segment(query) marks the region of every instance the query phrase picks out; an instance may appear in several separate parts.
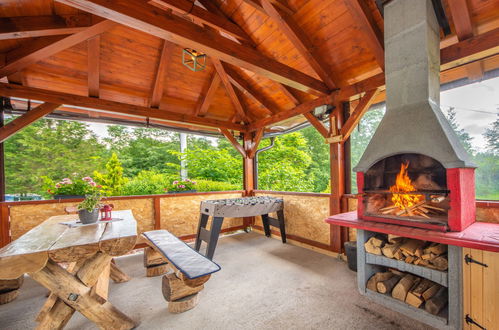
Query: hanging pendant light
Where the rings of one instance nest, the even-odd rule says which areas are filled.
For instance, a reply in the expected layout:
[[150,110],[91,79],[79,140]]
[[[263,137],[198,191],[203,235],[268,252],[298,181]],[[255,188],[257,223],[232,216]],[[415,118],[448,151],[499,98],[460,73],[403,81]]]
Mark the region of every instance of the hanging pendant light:
[[206,66],[206,54],[197,51],[192,49],[186,48],[184,50],[183,48],[182,61],[183,65],[184,65],[190,69],[195,72],[200,71],[202,71]]

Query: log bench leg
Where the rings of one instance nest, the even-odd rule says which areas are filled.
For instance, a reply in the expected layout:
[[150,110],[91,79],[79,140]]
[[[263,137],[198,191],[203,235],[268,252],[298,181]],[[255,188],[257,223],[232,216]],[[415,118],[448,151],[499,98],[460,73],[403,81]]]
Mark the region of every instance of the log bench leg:
[[202,284],[198,286],[192,287],[188,286],[179,278],[174,273],[170,273],[162,277],[162,292],[165,299],[168,303],[168,309],[170,313],[180,313],[184,312],[193,308],[198,304],[199,300],[198,293],[205,287]]
[[168,270],[168,263],[163,257],[163,256],[151,247],[145,247],[144,250],[144,266],[146,269],[146,277],[152,277],[159,276],[165,274]]
[[19,278],[11,280],[0,280],[0,305],[9,303],[10,302],[16,299],[19,293],[19,289],[22,285],[24,281],[24,276],[20,276]]
[[[29,274],[33,279],[44,286],[57,296],[57,300],[45,317],[38,328],[47,329],[59,329],[63,327],[71,317],[72,313],[76,310],[95,323],[102,329],[130,329],[136,326],[135,322],[118,310],[103,297],[99,296],[102,292],[102,288],[95,287],[99,280],[103,279],[108,274],[109,264],[111,257],[101,253],[97,253],[96,255],[88,260],[75,275],[70,273],[53,261],[49,260],[43,269],[35,273]],[[67,306],[73,311],[68,313]],[[104,283],[110,281],[107,277]]]

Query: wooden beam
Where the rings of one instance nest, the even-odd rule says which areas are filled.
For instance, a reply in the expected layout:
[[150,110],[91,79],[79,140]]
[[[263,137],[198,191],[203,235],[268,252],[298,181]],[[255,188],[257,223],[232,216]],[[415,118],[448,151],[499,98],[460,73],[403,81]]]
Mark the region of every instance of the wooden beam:
[[257,90],[245,79],[235,70],[224,63],[224,68],[229,78],[230,82],[244,93],[259,103],[271,114],[275,114],[280,111],[276,105],[271,101],[267,99],[264,95]]
[[245,110],[242,105],[231,83],[223,65],[220,60],[212,58],[212,62],[221,80],[225,87],[226,91],[234,106],[237,114],[242,120],[246,122],[248,121],[248,117]]
[[277,24],[279,28],[291,42],[300,54],[328,87],[331,91],[339,85],[339,81],[338,77],[332,77],[329,66],[323,59],[322,54],[318,53],[318,48],[313,45],[306,34],[294,20],[293,17],[276,8],[271,2],[270,0],[261,0],[261,3],[266,12]]
[[287,86],[279,84],[281,90],[292,103],[296,106],[300,104],[301,102],[292,90],[292,89]]
[[246,39],[246,34],[240,27],[226,19],[196,5],[192,1],[184,0],[152,0],[147,3],[163,9],[170,9],[188,17],[194,18],[201,23],[209,26],[213,28],[224,32],[239,39]]
[[264,128],[262,128],[257,130],[254,136],[252,145],[248,153],[248,158],[254,158],[255,156],[262,138],[263,138],[264,132],[265,131]]
[[311,123],[324,138],[328,138],[329,137],[329,133],[328,130],[321,121],[320,121],[314,116],[312,112],[307,112],[303,114],[307,120]]
[[60,35],[64,35],[76,33],[83,31],[87,27],[91,25],[91,19],[90,15],[83,15],[58,15],[36,16],[6,17],[0,18],[0,40],[27,38]]
[[212,119],[195,117],[195,116],[173,112],[162,109],[157,109],[141,106],[106,100],[71,94],[45,90],[41,89],[10,84],[0,83],[0,95],[7,97],[14,97],[37,100],[51,103],[64,104],[100,110],[104,112],[119,113],[144,118],[158,119],[168,121],[195,124],[195,125],[219,128],[225,128],[244,132],[247,128],[245,126],[223,121]]
[[340,131],[343,141],[349,138],[349,137],[363,116],[367,111],[372,104],[376,96],[380,90],[377,88],[367,92],[361,99],[359,103],[351,114],[350,116],[343,126]]
[[[261,12],[265,14],[268,14],[263,5],[262,0],[243,0],[243,2],[251,6]],[[289,15],[293,15],[294,11],[289,8],[282,0],[270,0],[272,4],[276,6],[282,11]]]
[[219,130],[229,141],[240,154],[244,157],[246,157],[246,152],[242,145],[238,142],[234,136],[229,130],[224,128],[220,128]]
[[308,102],[303,103],[288,111],[284,111],[270,117],[265,118],[257,121],[248,126],[248,131],[255,131],[260,128],[266,127],[266,126],[289,118],[312,111],[315,108],[322,105],[334,103],[333,102],[335,98],[336,92],[329,95],[324,96]]
[[454,0],[448,2],[451,13],[453,20],[455,31],[459,41],[462,41],[467,39],[473,37],[473,28],[467,2],[466,0]]
[[162,50],[161,51],[155,79],[150,104],[151,107],[155,108],[159,108],[161,100],[163,95],[164,89],[164,85],[167,68],[168,59],[171,55],[173,46],[169,41],[163,40]]
[[205,53],[213,58],[217,58],[223,61],[248,70],[305,92],[329,93],[329,88],[320,81],[301,72],[263,55],[258,51],[250,47],[241,45],[222,36],[199,26],[175,15],[165,15],[163,11],[137,0],[126,1],[122,0],[113,1],[101,0],[55,0],[57,1],[114,21],[124,25],[156,36],[186,47],[192,48]]
[[374,55],[377,63],[384,72],[384,40],[383,35],[378,27],[370,9],[365,0],[346,0],[344,2],[352,16],[363,32],[365,39]]
[[28,66],[73,46],[108,30],[117,25],[115,22],[109,21],[106,20],[87,28],[83,31],[58,40],[44,47],[24,56],[8,62],[4,67],[0,68],[0,78],[10,75],[23,69]]
[[48,103],[44,103],[27,112],[23,115],[15,119],[4,126],[0,128],[0,143],[2,143],[17,132],[32,123],[50,113],[60,106],[61,104]]
[[88,53],[87,55],[88,59],[88,66],[87,70],[88,80],[88,95],[91,97],[99,97],[100,83],[100,34],[87,41],[87,45]]
[[201,94],[200,103],[199,101],[195,111],[195,115],[198,116],[203,116],[207,113],[208,109],[214,98],[216,92],[218,88],[221,81],[220,77],[217,72],[214,72],[214,73],[212,77],[211,82],[206,92]]

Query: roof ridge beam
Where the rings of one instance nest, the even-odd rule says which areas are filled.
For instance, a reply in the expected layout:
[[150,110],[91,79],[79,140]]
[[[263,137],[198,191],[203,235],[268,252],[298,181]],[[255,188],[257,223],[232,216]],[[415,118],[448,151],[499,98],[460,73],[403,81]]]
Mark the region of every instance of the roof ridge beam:
[[214,33],[207,33],[207,30],[184,19],[170,15],[166,15],[153,6],[138,0],[131,0],[127,1],[121,0],[112,1],[102,0],[56,0],[56,1],[115,21],[126,26],[145,32],[181,45],[201,51],[213,57],[248,70],[306,92],[314,91],[327,94],[330,90],[323,82],[277,61],[265,56],[258,51],[249,47],[241,45],[222,36]]
[[201,93],[201,97],[194,114],[196,116],[205,116],[213,99],[218,88],[221,82],[220,77],[216,71],[214,71],[208,87],[206,92]]

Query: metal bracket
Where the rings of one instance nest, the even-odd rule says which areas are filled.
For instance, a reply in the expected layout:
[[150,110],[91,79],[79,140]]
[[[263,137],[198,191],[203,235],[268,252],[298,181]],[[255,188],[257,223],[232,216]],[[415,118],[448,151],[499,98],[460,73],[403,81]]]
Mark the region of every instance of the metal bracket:
[[79,295],[75,293],[70,293],[67,299],[71,301],[76,301],[78,299]]
[[483,330],[485,330],[487,329],[475,321],[467,314],[465,318],[466,323],[468,324],[472,324],[478,327]]
[[466,263],[466,264],[475,263],[484,267],[488,267],[488,265],[480,262],[476,260],[473,259],[470,255],[466,254],[464,258],[464,259]]

